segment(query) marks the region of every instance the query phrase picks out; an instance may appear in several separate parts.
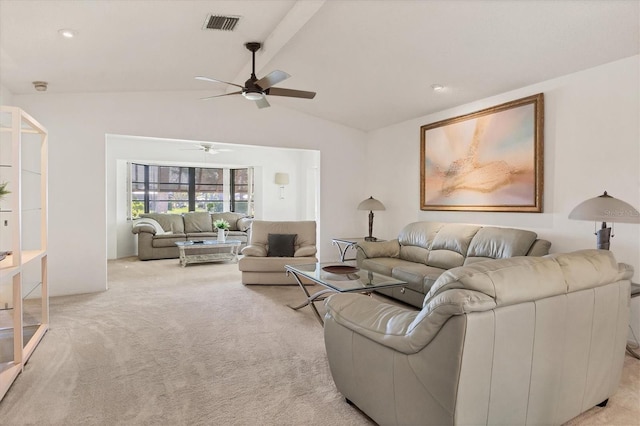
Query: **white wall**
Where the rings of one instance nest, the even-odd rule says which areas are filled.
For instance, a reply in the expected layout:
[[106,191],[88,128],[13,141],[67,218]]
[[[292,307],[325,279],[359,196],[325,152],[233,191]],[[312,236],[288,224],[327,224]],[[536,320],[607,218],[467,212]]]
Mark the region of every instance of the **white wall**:
[[[612,195],[640,209],[640,56],[629,58],[440,112],[370,133],[366,159],[371,165],[368,176],[366,189],[386,204],[387,210],[376,214],[376,232],[380,237],[393,238],[404,224],[419,220],[471,223],[514,227],[530,229],[552,242],[551,252],[563,252],[595,247],[594,224],[590,222],[569,220],[568,215],[575,206],[584,200],[600,195],[606,190]],[[475,111],[534,94],[543,92],[545,97],[544,150],[544,212],[540,214],[526,213],[453,212],[420,211],[419,177],[420,126]],[[640,282],[640,224],[615,224],[615,236],[611,242],[611,249],[619,261],[632,265],[635,269],[634,282]],[[640,336],[640,318],[639,299],[635,299],[632,312],[632,322],[636,335]]]
[[49,130],[49,279],[52,296],[106,290],[107,229],[106,158],[105,135],[112,134],[200,141],[216,141],[235,144],[283,147],[320,150],[320,186],[321,250],[329,261],[335,258],[335,249],[331,247],[331,236],[350,235],[355,231],[365,232],[366,224],[358,219],[355,208],[364,195],[365,162],[353,160],[364,158],[366,133],[280,107],[259,110],[242,98],[225,98],[223,102],[202,102],[198,92],[158,92],[154,93],[112,93],[66,94],[42,93],[13,96],[13,103],[31,114]]
[[[253,167],[255,183],[255,218],[267,220],[319,220],[314,211],[306,212],[308,206],[303,202],[309,197],[315,197],[319,191],[318,185],[307,187],[307,172],[319,168],[320,151],[216,143],[215,148],[230,150],[213,155],[198,150],[198,145],[201,141],[182,141],[152,138],[133,137],[120,135],[106,135],[107,205],[107,255],[109,259],[137,255],[136,238],[132,233],[127,201],[128,173],[127,162],[133,162],[210,167]],[[280,187],[274,183],[275,172],[284,172],[289,174],[290,182],[285,189],[285,198],[280,198]]]
[[13,95],[6,87],[1,84],[0,85],[0,105],[11,106],[13,101]]

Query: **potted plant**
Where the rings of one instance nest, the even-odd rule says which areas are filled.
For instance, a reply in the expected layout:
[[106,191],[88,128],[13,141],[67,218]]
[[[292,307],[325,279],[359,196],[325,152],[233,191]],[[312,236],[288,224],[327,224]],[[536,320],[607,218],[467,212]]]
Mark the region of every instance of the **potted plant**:
[[223,219],[218,219],[213,222],[214,227],[217,229],[217,238],[218,242],[220,242],[224,243],[226,240],[226,234],[227,234],[230,227],[230,223]]
[[8,184],[8,182],[2,182],[4,183],[0,183],[0,200],[2,200],[6,195],[10,194],[10,192],[7,188]]

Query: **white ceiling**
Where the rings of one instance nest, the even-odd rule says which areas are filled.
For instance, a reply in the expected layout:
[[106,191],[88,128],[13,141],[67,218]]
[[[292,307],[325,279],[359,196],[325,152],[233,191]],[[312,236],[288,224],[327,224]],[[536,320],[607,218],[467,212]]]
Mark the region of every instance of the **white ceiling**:
[[[549,1],[511,0],[411,0],[258,0],[252,1],[152,0],[0,0],[0,83],[14,94],[35,93],[31,81],[42,80],[49,82],[48,93],[148,91],[193,91],[194,99],[224,93],[230,88],[223,84],[198,81],[193,78],[200,75],[241,84],[250,76],[250,53],[242,46],[249,41],[264,42],[264,49],[256,56],[258,78],[277,68],[293,76],[276,86],[318,92],[314,100],[268,97],[272,107],[287,107],[363,130],[371,130],[640,53],[640,1],[590,0]],[[242,16],[234,32],[201,30],[208,13]],[[57,32],[64,27],[78,31],[75,39],[63,39]],[[445,84],[443,92],[432,92],[431,84]],[[208,101],[224,104],[225,97]],[[246,108],[256,108],[248,100]]]

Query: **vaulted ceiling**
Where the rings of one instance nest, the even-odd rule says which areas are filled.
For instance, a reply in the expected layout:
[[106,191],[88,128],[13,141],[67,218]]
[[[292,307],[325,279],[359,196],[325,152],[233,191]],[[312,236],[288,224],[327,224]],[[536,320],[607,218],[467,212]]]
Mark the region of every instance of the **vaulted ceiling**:
[[[155,0],[0,0],[0,83],[14,94],[34,93],[33,80],[48,81],[48,91],[40,94],[98,92],[193,91],[194,99],[224,93],[234,88],[223,84],[194,80],[198,74],[242,85],[251,74],[250,56],[243,43],[257,40],[265,45],[256,57],[258,78],[279,68],[292,76],[276,86],[318,92],[313,100],[269,96],[272,107],[287,107],[363,130],[375,129],[640,53],[640,1],[592,0],[520,0],[411,0],[257,0],[253,1]],[[234,31],[204,30],[203,26],[208,14],[240,16]],[[60,29],[72,29],[78,34],[70,40],[59,35]],[[432,91],[433,84],[445,85],[444,91]],[[226,97],[205,101],[224,104]],[[248,100],[246,108],[257,108]]]

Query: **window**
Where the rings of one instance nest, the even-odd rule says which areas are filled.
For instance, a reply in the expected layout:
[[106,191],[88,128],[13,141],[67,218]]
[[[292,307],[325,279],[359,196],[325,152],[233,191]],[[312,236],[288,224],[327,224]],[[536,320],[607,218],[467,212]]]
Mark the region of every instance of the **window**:
[[143,213],[173,213],[178,214],[189,211],[206,211],[215,212],[232,211],[250,214],[253,210],[253,175],[250,168],[240,169],[207,168],[193,167],[147,165],[134,163],[131,167],[131,210],[132,218],[137,218]]
[[231,198],[231,211],[253,215],[253,202],[252,177],[251,169],[232,169],[230,174]]

